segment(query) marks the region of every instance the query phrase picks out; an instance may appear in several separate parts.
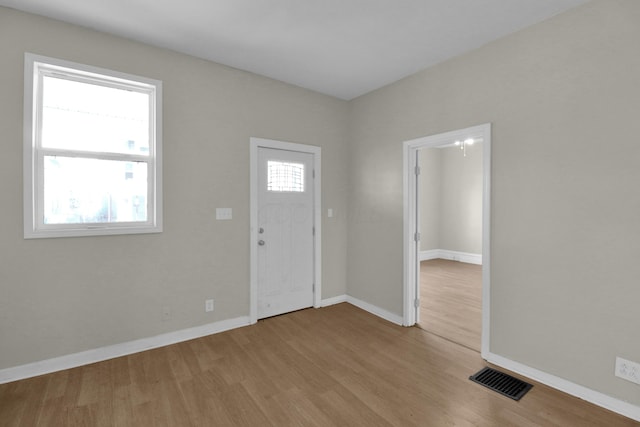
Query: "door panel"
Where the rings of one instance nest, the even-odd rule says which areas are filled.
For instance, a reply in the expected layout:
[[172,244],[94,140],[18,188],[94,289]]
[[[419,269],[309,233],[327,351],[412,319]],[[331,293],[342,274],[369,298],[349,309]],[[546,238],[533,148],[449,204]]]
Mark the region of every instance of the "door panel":
[[258,243],[257,255],[258,265],[258,319],[313,306],[314,253],[313,178],[312,172],[313,162],[313,154],[266,148],[258,148]]

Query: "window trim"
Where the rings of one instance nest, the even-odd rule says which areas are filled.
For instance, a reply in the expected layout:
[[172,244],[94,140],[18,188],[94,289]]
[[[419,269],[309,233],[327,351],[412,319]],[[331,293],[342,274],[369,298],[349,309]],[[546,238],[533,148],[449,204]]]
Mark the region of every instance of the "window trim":
[[[29,53],[25,53],[24,80],[23,180],[24,239],[39,238],[156,233],[162,232],[162,98],[162,81],[111,70]],[[43,75],[52,73],[63,76],[68,79],[102,85],[108,87],[133,89],[150,94],[150,129],[149,156],[44,148],[40,144],[38,108],[42,103],[42,92],[38,90]],[[148,219],[144,222],[125,222],[78,224],[44,224],[43,198],[44,182],[43,158],[53,153],[62,155],[109,160],[119,160],[140,157],[148,164]]]

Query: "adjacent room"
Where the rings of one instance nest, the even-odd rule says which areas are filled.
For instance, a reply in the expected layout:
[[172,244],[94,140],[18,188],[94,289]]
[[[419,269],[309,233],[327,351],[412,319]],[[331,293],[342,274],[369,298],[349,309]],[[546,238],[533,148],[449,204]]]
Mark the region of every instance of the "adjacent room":
[[483,219],[482,214],[483,192],[483,150],[482,141],[468,138],[464,140],[451,141],[432,148],[424,148],[419,151],[420,181],[418,194],[420,210],[419,218],[420,226],[420,288],[419,295],[420,305],[418,325],[432,333],[479,352],[481,348],[482,273]]
[[[532,426],[640,426],[639,265],[636,261],[640,234],[640,119],[640,2],[633,0],[496,0],[322,1],[185,0],[181,2],[34,0],[0,0],[0,139],[3,147],[0,193],[0,426],[147,425]],[[468,380],[487,365],[534,385],[517,401]],[[484,129],[482,138],[437,139],[464,129]]]

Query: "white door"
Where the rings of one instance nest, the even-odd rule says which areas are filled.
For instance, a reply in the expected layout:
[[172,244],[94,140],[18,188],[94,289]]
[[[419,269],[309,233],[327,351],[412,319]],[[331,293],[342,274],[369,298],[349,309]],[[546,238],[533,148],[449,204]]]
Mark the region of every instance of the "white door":
[[291,151],[258,147],[258,213],[257,254],[258,318],[264,318],[313,306],[314,299],[314,215],[313,154]]

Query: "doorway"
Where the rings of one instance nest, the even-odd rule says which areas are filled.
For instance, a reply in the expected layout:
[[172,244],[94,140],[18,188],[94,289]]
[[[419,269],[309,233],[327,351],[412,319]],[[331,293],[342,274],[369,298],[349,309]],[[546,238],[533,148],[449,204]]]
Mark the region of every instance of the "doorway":
[[320,232],[320,147],[256,138],[251,138],[250,205],[250,320],[253,324],[259,319],[273,316],[313,306],[319,308],[321,291],[320,270],[321,261],[320,252],[321,245]]
[[[404,249],[405,268],[404,283],[404,325],[411,326],[421,322],[421,308],[438,301],[421,301],[421,268],[420,261],[432,259],[431,280],[436,281],[450,275],[449,267],[459,267],[463,265],[455,261],[470,261],[483,266],[469,266],[481,269],[481,329],[480,350],[483,357],[489,352],[489,309],[490,285],[489,281],[490,259],[489,229],[490,221],[490,184],[491,128],[490,123],[478,126],[412,140],[404,142],[404,238],[405,242]],[[481,256],[481,262],[477,261],[477,254],[459,249],[450,251],[445,247],[436,247],[422,250],[421,245],[422,238],[428,238],[430,231],[427,225],[423,231],[420,225],[420,202],[422,195],[419,177],[423,171],[419,165],[420,152],[429,149],[440,153],[444,152],[443,147],[452,147],[452,153],[462,156],[470,153],[470,147],[473,142],[482,142],[475,148],[481,148],[482,159],[481,210],[481,238],[479,243]],[[446,226],[464,228],[468,225],[460,218],[454,218]],[[441,327],[448,328],[453,322],[439,319]],[[458,297],[455,293],[442,297],[451,299]],[[448,218],[457,216],[456,212],[447,214]],[[462,278],[470,272],[461,271]],[[460,172],[456,172],[456,176],[461,179]],[[434,322],[433,318],[423,320]],[[429,298],[428,292],[424,297]]]
[[420,234],[419,252],[420,270],[418,296],[420,306],[417,318],[417,325],[434,334],[479,352],[481,339],[482,243],[482,141],[471,138],[443,145],[418,149],[418,162],[420,167],[419,182],[419,213],[418,222]]

